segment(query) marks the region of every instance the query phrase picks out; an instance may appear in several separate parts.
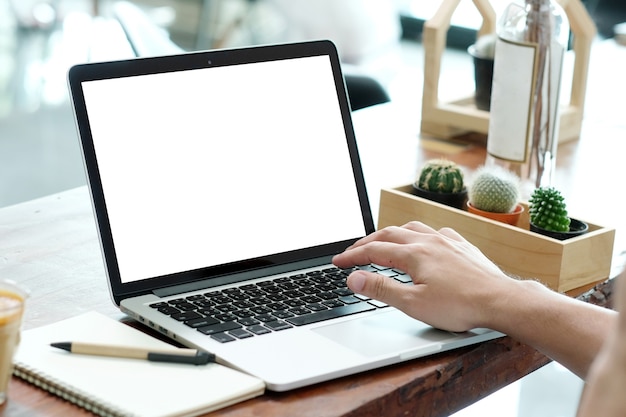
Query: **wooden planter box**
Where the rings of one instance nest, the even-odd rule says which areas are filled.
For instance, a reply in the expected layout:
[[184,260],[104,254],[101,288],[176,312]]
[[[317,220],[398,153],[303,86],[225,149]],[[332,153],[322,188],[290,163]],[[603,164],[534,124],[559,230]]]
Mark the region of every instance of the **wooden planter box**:
[[517,225],[513,226],[505,224],[421,198],[411,194],[412,185],[381,190],[378,228],[394,225],[399,226],[413,220],[418,220],[434,228],[451,227],[461,234],[507,273],[524,278],[537,279],[557,291],[564,292],[578,288],[609,278],[613,251],[615,230],[589,223],[589,232],[581,236],[562,241],[541,235],[530,231],[527,205]]

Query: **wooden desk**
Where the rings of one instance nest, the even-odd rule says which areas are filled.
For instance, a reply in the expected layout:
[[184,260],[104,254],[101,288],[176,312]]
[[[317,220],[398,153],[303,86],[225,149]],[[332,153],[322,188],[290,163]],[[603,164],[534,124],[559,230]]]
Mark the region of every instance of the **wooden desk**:
[[[423,416],[446,416],[478,400],[549,362],[547,358],[529,347],[506,337],[501,339],[284,393],[273,393],[209,414],[213,416],[403,416],[408,414]],[[121,319],[122,315],[110,301],[87,189],[83,187],[21,204],[0,209],[0,275],[16,280],[31,289],[32,295],[28,303],[24,327],[28,329],[93,310]],[[620,96],[606,96],[602,91],[616,92],[615,85],[609,90],[596,90],[606,85],[607,77],[592,76],[588,98],[588,111],[581,139],[559,147],[557,185],[566,192],[573,215],[600,224],[617,227],[616,258],[626,247],[620,236],[626,230],[619,203],[619,170],[624,161],[623,142],[626,129],[614,106],[625,97],[624,86]],[[467,137],[455,144],[417,137],[418,120],[406,118],[391,105],[383,105],[356,112],[354,121],[373,210],[378,213],[378,192],[380,188],[411,182],[418,168],[425,159],[443,154],[469,168],[475,167],[483,162],[485,154],[482,138]],[[10,388],[10,400],[0,411],[4,417],[37,416],[85,416],[89,413],[13,377]],[[586,295],[589,301],[605,305],[609,302],[613,280]],[[615,60],[613,46],[607,46],[608,56]],[[613,82],[623,85],[620,79],[612,78]]]

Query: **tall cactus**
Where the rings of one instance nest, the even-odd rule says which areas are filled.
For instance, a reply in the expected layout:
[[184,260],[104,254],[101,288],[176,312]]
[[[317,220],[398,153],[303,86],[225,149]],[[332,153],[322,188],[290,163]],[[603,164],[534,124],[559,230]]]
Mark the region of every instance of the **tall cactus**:
[[559,190],[552,187],[541,187],[534,190],[529,201],[529,209],[530,221],[536,226],[548,230],[558,232],[567,232],[570,228],[570,220],[563,197]]
[[477,209],[490,212],[503,213],[508,213],[514,210],[520,198],[519,183],[519,178],[512,172],[498,166],[483,166],[476,171],[469,188],[469,202]]
[[443,159],[433,159],[426,162],[421,171],[418,179],[415,184],[417,187],[428,191],[440,193],[457,193],[465,190],[463,173],[459,166],[455,163],[451,161]]

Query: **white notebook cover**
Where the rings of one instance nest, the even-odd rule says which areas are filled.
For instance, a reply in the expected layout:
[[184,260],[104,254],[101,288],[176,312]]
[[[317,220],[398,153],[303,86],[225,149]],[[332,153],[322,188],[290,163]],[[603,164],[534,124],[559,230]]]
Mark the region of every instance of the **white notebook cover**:
[[15,357],[15,375],[96,414],[104,416],[140,416],[145,417],[196,416],[263,394],[265,386],[262,380],[218,364],[194,365],[153,362],[145,360],[118,358],[73,354],[51,347],[51,342],[77,341],[103,343],[152,348],[164,347],[169,345],[132,327],[96,312],[90,312],[52,324],[22,332],[22,338]]

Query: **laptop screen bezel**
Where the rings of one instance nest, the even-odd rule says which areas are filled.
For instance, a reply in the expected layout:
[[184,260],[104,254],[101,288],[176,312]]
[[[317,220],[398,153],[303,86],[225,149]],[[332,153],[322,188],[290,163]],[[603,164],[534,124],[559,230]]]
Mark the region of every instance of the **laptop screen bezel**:
[[[282,266],[289,270],[289,264],[294,257],[312,259],[326,259],[342,250],[360,236],[328,244],[231,263],[160,276],[127,283],[122,283],[102,184],[82,86],[84,82],[108,79],[206,68],[322,55],[329,56],[346,139],[363,219],[365,234],[373,232],[375,228],[368,199],[350,112],[350,108],[337,51],[332,41],[318,41],[198,52],[176,55],[75,65],[68,73],[68,81],[89,189],[110,291],[113,300],[118,306],[123,299],[152,292],[156,289],[173,285],[180,286],[211,280],[220,284],[228,282],[230,276],[232,281],[244,279],[271,267]],[[214,280],[220,277],[225,279]]]

